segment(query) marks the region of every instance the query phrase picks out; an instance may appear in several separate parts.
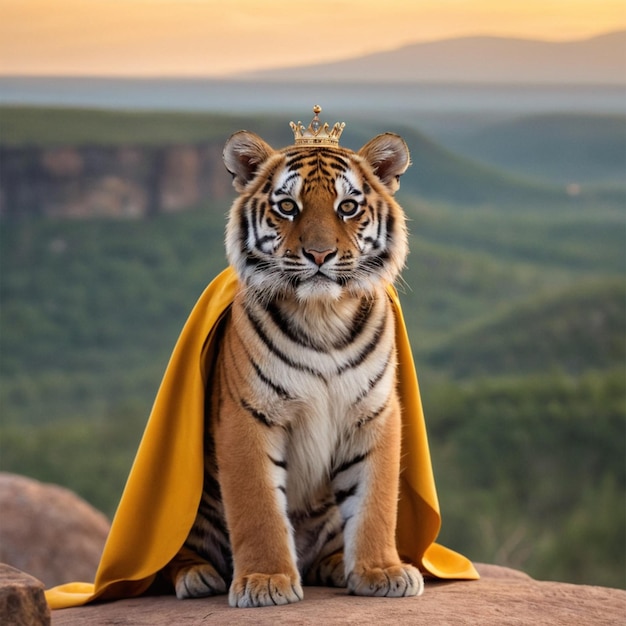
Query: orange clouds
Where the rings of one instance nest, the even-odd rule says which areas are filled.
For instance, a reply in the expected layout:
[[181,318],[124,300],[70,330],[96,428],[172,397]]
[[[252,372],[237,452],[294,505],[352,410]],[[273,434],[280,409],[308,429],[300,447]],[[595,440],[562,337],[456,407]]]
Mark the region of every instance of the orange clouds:
[[622,0],[526,0],[522,2],[503,2],[499,0],[318,0],[314,2],[293,0],[3,0],[0,9],[0,74],[137,75],[219,75],[262,67],[293,65],[332,60],[396,47],[417,41],[472,34],[488,34],[556,39],[572,39],[626,27],[626,11]]

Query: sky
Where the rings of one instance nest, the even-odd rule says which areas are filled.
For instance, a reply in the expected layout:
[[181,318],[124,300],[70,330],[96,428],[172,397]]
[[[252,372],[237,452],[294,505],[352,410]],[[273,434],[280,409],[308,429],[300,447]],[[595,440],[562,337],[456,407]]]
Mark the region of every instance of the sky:
[[561,41],[579,39],[611,31],[626,29],[626,2],[621,0],[294,0],[0,0],[0,75],[189,76],[226,76],[238,72],[332,61],[400,47],[407,44],[468,35],[489,35]]

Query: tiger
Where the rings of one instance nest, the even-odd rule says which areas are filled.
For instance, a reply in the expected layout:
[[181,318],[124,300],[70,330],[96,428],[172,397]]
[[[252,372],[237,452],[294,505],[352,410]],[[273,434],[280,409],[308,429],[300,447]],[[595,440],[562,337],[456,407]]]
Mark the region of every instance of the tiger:
[[179,599],[226,594],[232,608],[290,604],[303,599],[303,584],[345,587],[351,595],[399,597],[421,595],[425,584],[419,569],[400,560],[395,541],[400,462],[401,415],[396,380],[395,320],[387,290],[399,277],[408,253],[406,216],[394,197],[401,176],[411,164],[408,146],[398,134],[384,133],[373,138],[357,152],[337,145],[294,145],[276,150],[254,133],[240,130],[227,140],[222,157],[238,194],[228,214],[225,239],[227,259],[239,278],[236,295],[219,328],[219,345],[210,365],[205,423],[203,492],[194,524],[182,548],[165,569]]

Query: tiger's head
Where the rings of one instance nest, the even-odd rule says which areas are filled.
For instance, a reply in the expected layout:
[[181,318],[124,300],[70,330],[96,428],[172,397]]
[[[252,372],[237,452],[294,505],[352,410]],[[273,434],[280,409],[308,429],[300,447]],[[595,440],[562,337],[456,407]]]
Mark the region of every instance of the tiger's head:
[[388,133],[377,136],[356,152],[337,146],[292,146],[276,151],[253,132],[241,131],[231,136],[224,147],[224,161],[239,195],[232,205],[226,232],[226,249],[228,258],[243,283],[264,297],[294,297],[301,301],[315,299],[335,300],[347,295],[364,295],[395,281],[404,265],[408,251],[405,214],[393,196],[399,187],[399,179],[411,163],[408,147],[400,136]]

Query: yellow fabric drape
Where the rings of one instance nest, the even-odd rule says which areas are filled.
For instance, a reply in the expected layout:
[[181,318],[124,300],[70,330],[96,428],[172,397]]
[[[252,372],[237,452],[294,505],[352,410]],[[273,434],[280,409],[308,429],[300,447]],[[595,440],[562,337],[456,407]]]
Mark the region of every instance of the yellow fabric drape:
[[[210,359],[216,325],[232,302],[237,286],[237,279],[233,269],[229,267],[210,283],[191,312],[171,356],[106,542],[94,583],[69,583],[46,590],[46,598],[51,608],[55,609],[81,605],[94,600],[116,599],[140,595],[148,589],[157,574],[179,550],[193,524],[201,496],[203,477],[203,427],[206,377],[205,365]],[[396,290],[390,287],[389,293],[396,315],[400,394],[403,407],[402,467],[397,532],[397,542],[400,554],[432,575],[441,578],[478,579],[478,574],[468,559],[434,542],[440,527],[440,516],[418,386],[409,343]]]

